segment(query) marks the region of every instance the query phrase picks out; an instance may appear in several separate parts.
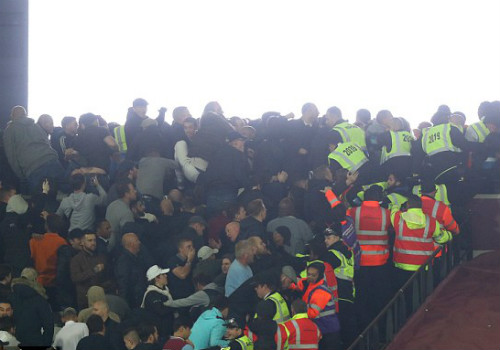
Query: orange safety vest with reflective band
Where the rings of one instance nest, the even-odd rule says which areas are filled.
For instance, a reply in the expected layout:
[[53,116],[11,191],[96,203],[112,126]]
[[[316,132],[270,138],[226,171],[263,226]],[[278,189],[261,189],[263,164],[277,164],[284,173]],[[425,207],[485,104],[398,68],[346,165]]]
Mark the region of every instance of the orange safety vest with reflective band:
[[[447,230],[454,234],[458,234],[459,230],[458,225],[454,219],[449,208],[445,203],[438,201],[431,197],[425,195],[421,197],[422,203],[422,211],[427,215],[437,220],[443,230]],[[434,249],[437,250],[441,245],[435,242],[434,245]],[[435,258],[438,258],[442,256],[442,250],[436,254]]]
[[[289,330],[282,324],[277,324],[277,330],[274,338],[277,345],[277,350],[288,350],[289,348],[289,342],[288,344],[289,336]],[[251,331],[247,325],[244,330],[243,333],[254,343],[258,340],[258,336]]]
[[394,217],[394,228],[396,233],[395,238],[393,260],[396,265],[400,264],[400,267],[406,270],[416,271],[421,265],[425,264],[429,256],[433,254],[434,250],[434,242],[433,235],[436,229],[437,221],[429,216],[425,215],[426,222],[424,227],[416,229],[410,229],[402,218],[399,210]]
[[277,345],[277,350],[288,350],[289,348],[288,337],[289,339],[289,332],[287,328],[282,324],[277,324],[278,327],[275,336],[275,341]]
[[390,212],[386,209],[379,206],[378,202],[370,201],[364,201],[361,207],[351,208],[346,213],[353,218],[358,241],[361,247],[362,255],[361,254],[360,266],[380,266],[385,264],[389,257],[389,243],[388,230],[390,226]]
[[422,211],[427,215],[437,220],[440,225],[446,230],[451,232],[455,234],[459,233],[459,228],[457,223],[453,217],[450,208],[446,204],[431,197],[425,195],[421,197],[422,203]]
[[325,196],[329,203],[332,209],[338,205],[342,203],[335,194],[332,190],[328,190],[325,192]]
[[289,330],[289,349],[313,350],[317,350],[319,341],[321,338],[321,333],[317,325],[313,321],[308,318],[307,313],[298,313],[290,320],[283,324]]

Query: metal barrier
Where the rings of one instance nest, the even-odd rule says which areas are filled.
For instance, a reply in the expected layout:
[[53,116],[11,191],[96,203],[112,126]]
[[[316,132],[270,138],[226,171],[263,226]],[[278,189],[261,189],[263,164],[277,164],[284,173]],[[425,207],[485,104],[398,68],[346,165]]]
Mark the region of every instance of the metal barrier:
[[[462,253],[460,250],[460,239],[455,240],[441,247],[432,254],[424,265],[422,265],[396,293],[391,300],[357,338],[350,346],[347,350],[377,350],[382,349],[388,345],[410,317],[424,302],[427,297],[432,293],[439,282],[444,279],[453,268],[469,257],[469,253],[467,250]],[[442,256],[436,260],[435,257],[442,251]]]

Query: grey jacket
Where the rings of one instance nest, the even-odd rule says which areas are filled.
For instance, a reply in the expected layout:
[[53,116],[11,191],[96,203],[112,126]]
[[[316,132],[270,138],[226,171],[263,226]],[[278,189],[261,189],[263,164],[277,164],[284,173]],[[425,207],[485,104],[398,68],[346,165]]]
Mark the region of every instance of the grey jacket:
[[201,290],[194,293],[188,297],[180,299],[174,300],[169,300],[165,302],[166,306],[177,308],[197,306],[208,306],[210,302],[209,295],[205,291],[206,289],[210,289],[218,291],[222,294],[222,290],[219,286],[214,283],[210,283]]
[[99,196],[82,192],[78,193],[71,193],[68,197],[64,197],[56,213],[58,215],[70,218],[70,225],[69,229],[70,231],[76,228],[84,230],[94,228],[95,218],[95,206],[102,205],[106,202],[107,195],[104,189],[100,185],[96,187],[98,188]]
[[134,216],[128,205],[121,199],[117,199],[108,205],[105,217],[109,222],[111,226],[113,231],[108,244],[108,252],[112,251],[113,248],[120,242],[122,234],[121,230],[126,223],[130,222],[134,222]]
[[11,121],[5,130],[3,139],[5,151],[9,164],[16,175],[20,178],[26,178],[34,171],[49,161],[58,161],[58,156],[56,151],[51,148],[47,135],[39,125],[34,123],[33,119],[26,117],[22,117]]

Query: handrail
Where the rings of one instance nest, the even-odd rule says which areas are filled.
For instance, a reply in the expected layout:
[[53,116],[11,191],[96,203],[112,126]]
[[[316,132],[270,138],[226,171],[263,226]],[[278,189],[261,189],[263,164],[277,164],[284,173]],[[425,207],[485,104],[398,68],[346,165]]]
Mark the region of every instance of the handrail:
[[[397,332],[403,327],[407,320],[420,306],[433,291],[435,287],[434,283],[436,278],[438,283],[457,265],[465,258],[456,252],[459,248],[458,243],[454,240],[444,246],[440,246],[427,260],[426,263],[421,266],[395,294],[389,302],[370,323],[349,347],[347,350],[377,350],[382,349],[388,345],[392,340]],[[434,272],[435,257],[441,252],[442,254],[438,267],[437,276]],[[412,294],[410,310],[407,310],[408,292],[410,290]]]

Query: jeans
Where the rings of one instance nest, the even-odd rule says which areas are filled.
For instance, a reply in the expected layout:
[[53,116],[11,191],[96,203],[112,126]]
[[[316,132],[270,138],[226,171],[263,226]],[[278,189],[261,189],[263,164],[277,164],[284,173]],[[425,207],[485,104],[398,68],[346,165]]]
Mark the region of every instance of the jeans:
[[45,179],[48,179],[51,186],[51,192],[58,189],[64,192],[69,192],[69,185],[64,175],[65,171],[61,164],[57,160],[53,160],[46,163],[41,166],[34,171],[28,176],[28,180],[31,194],[41,193],[42,189],[42,184]]

